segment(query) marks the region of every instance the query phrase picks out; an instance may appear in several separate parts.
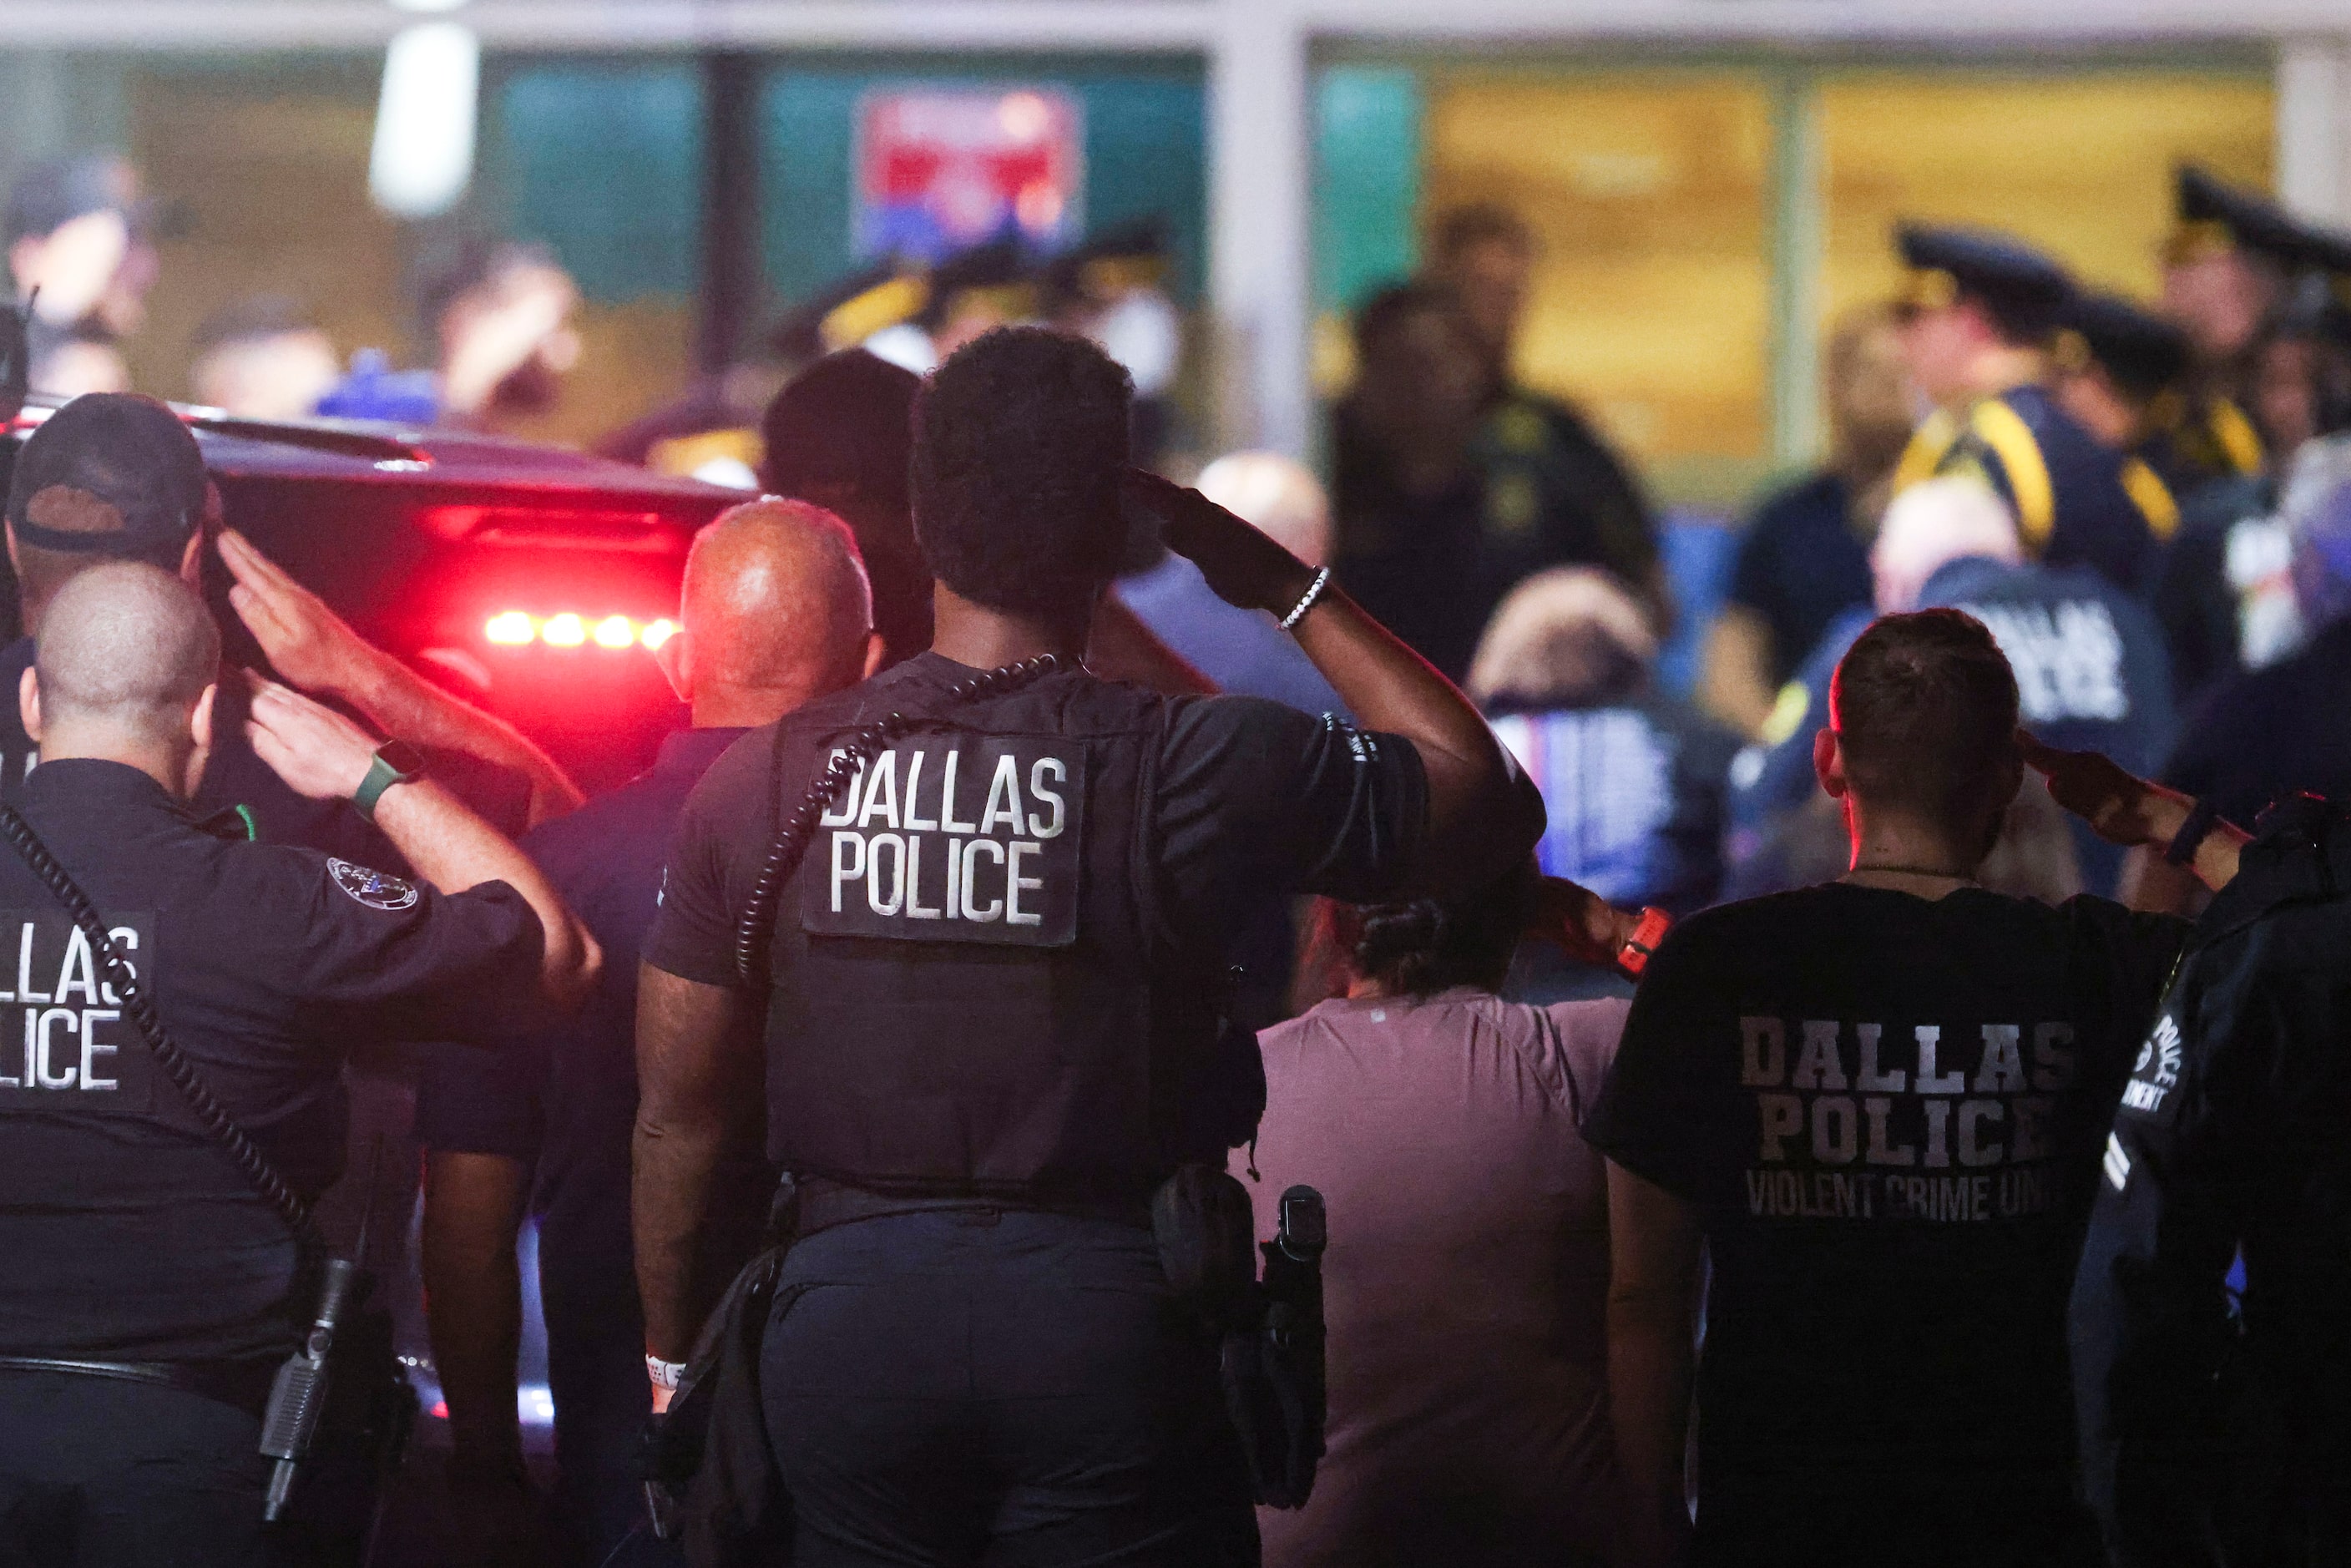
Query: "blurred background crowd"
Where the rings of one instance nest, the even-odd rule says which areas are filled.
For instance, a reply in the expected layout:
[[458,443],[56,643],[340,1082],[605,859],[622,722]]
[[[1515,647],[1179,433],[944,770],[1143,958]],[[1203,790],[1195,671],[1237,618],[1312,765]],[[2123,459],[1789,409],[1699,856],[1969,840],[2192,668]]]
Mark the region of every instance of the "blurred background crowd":
[[[743,488],[796,460],[766,448],[762,416],[796,371],[851,346],[916,373],[994,324],[1044,320],[1095,338],[1134,375],[1144,459],[1219,497],[1312,558],[1485,705],[1552,800],[1545,865],[1610,896],[1679,909],[1811,879],[1840,852],[1804,754],[1835,656],[1871,610],[1963,602],[1988,615],[2023,676],[2032,722],[2252,812],[2276,789],[2351,784],[2351,730],[2318,695],[2351,681],[2351,242],[2328,223],[2328,155],[2351,163],[2351,68],[2326,40],[2076,40],[2055,57],[1983,46],[1667,58],[1628,46],[1311,50],[1297,65],[1304,240],[1293,367],[1245,276],[1252,239],[1226,232],[1254,199],[1216,149],[1254,114],[1230,39],[1207,60],[1155,49],[556,53],[517,0],[411,5],[364,50],[288,30],[266,52],[95,46],[8,56],[6,263],[33,315],[36,391],[131,387],[253,418],[371,417],[546,439]],[[1223,684],[1320,707],[1332,696],[1267,629],[1218,605],[1189,567],[1139,539],[1125,596],[1171,645]],[[2066,831],[2030,799],[2012,830],[2022,885],[2110,891],[2175,907],[2189,893]],[[988,7],[945,6],[977,38]]]

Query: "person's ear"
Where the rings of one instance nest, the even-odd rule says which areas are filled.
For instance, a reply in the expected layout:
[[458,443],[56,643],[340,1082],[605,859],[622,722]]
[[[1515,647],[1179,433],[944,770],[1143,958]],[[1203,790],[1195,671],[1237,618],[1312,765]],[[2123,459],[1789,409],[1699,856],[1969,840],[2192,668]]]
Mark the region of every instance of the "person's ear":
[[681,630],[652,650],[653,657],[679,702],[692,704],[690,632]]
[[189,718],[189,734],[198,752],[208,752],[213,743],[214,708],[218,687],[216,683],[206,686],[195,703]]
[[868,632],[866,638],[866,644],[860,680],[870,680],[880,671],[886,653],[886,643],[879,632]]
[[202,591],[202,556],[206,536],[204,528],[200,526],[191,536],[183,550],[178,571],[179,578],[191,588]]
[[28,664],[20,677],[18,698],[20,721],[29,739],[37,747],[43,739],[42,714],[37,668]]
[[19,584],[20,598],[22,593],[23,574],[20,563],[18,541],[13,522],[0,523],[0,529],[5,529],[6,554],[10,567]]
[[1844,799],[1850,790],[1840,737],[1834,729],[1824,727],[1815,733],[1813,750],[1814,771],[1823,791],[1833,799]]

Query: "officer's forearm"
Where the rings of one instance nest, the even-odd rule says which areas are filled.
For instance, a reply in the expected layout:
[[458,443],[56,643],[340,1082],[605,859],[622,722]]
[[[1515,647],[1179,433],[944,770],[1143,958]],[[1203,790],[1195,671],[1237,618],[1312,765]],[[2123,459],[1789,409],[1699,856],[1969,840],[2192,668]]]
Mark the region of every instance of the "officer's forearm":
[[357,707],[381,731],[414,744],[461,752],[522,773],[530,782],[529,825],[577,810],[586,798],[556,761],[508,724],[440,690],[390,656],[371,649],[375,658],[353,665],[351,676],[339,695]]
[[1429,837],[1420,862],[1420,891],[1439,894],[1470,892],[1492,883],[1529,852],[1543,829],[1541,800],[1473,705],[1439,673],[1332,586],[1295,627],[1299,644],[1365,727],[1404,735],[1418,748],[1427,776]]
[[[2237,876],[2242,847],[2251,841],[2251,835],[2224,819],[2215,820],[2185,865],[2207,888],[2217,892]],[[2194,804],[2189,797],[2150,782],[2143,785],[2147,796],[2141,809],[2148,826],[2141,847],[2160,857],[2186,825]]]
[[641,968],[637,1038],[640,1100],[632,1143],[632,1224],[637,1273],[649,1353],[669,1361],[684,1361],[700,1327],[697,1240],[730,1124],[730,1092],[751,1088],[727,1048],[741,1036],[736,1026],[739,999],[730,989],[688,981],[647,964]]
[[444,894],[453,894],[492,881],[503,881],[518,892],[538,918],[544,936],[542,984],[549,1001],[567,1010],[577,1006],[595,980],[601,960],[596,943],[531,859],[445,789],[427,779],[386,789],[375,808],[375,822],[419,876]]
[[528,1189],[528,1171],[521,1162],[497,1155],[434,1152],[428,1154],[421,1261],[429,1335],[449,1416],[451,1437],[457,1460],[486,1472],[517,1472],[521,1464],[516,1389],[521,1313],[516,1238]]

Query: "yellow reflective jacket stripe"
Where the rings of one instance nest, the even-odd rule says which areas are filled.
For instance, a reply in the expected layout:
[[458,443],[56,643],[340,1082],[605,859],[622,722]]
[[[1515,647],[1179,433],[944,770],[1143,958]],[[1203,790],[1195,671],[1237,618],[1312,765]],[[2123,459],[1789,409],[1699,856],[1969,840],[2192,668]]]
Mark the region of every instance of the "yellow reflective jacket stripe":
[[2167,484],[2147,464],[2135,456],[2124,459],[2119,476],[2122,487],[2142,514],[2153,536],[2158,542],[2168,541],[2180,523],[2178,504]]
[[1969,429],[2000,459],[2018,518],[2020,539],[2029,553],[2037,557],[2044,550],[2053,532],[2055,498],[2053,486],[2045,459],[2029,425],[2011,406],[1994,397],[1978,403],[1969,416]]
[[1939,408],[1930,413],[1917,427],[1900,456],[1893,477],[1892,489],[1896,494],[1935,476],[1940,469],[1959,434],[1960,427],[1949,413]]
[[2207,413],[2208,426],[2234,471],[2241,476],[2261,472],[2265,457],[2263,443],[2249,417],[2232,402],[2225,398],[2214,400]]

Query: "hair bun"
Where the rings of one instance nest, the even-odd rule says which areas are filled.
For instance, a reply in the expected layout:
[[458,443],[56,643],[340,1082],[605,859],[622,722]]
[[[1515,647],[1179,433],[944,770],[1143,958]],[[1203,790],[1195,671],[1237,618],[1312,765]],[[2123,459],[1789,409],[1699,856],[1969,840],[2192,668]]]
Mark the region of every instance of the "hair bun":
[[1362,934],[1353,951],[1360,972],[1379,973],[1417,958],[1432,957],[1444,945],[1449,924],[1444,906],[1430,899],[1405,904],[1375,906],[1364,910]]

